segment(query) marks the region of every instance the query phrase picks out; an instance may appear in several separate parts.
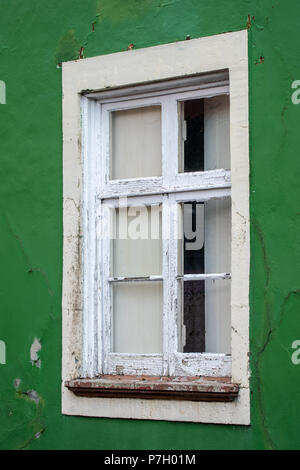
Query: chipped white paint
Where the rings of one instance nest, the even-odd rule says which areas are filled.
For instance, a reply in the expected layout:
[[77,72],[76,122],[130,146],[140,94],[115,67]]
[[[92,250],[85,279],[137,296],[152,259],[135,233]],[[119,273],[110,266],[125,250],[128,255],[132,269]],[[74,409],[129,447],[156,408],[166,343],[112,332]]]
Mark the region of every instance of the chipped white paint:
[[38,394],[35,390],[30,390],[26,392],[25,392],[29,399],[35,402],[36,405],[38,405],[40,401],[40,398]]
[[14,382],[14,385],[16,389],[18,389],[21,383],[21,379],[20,378],[16,378]]
[[6,345],[4,341],[2,340],[0,340],[0,364],[6,364]]
[[105,373],[111,374],[134,375],[154,375],[158,376],[163,375],[163,356],[159,354],[128,354],[110,353],[107,360],[108,364]]
[[231,376],[232,359],[230,355],[221,354],[205,353],[198,354],[194,353],[176,353],[174,356],[174,371],[173,375],[184,376],[197,376],[220,377],[226,377]]
[[192,274],[178,275],[177,278],[179,280],[191,281],[194,280],[216,280],[231,279],[231,274],[229,273],[211,273],[209,274]]
[[[97,275],[99,280],[103,274],[100,266],[109,266],[107,245],[103,244],[101,252],[94,247],[88,255],[89,263],[81,271],[80,248],[81,221],[79,211],[82,198],[82,175],[80,137],[80,93],[84,90],[98,90],[149,82],[220,70],[229,69],[230,81],[230,108],[232,203],[232,380],[242,385],[237,401],[230,403],[204,403],[155,400],[124,399],[120,400],[76,397],[63,386],[63,412],[67,414],[144,419],[157,419],[219,423],[250,424],[248,355],[249,347],[249,190],[248,175],[249,171],[248,152],[248,74],[247,31],[237,32],[98,57],[63,64],[64,173],[64,263],[63,286],[63,380],[79,377],[78,360],[92,376],[97,366],[93,360],[96,356],[100,365],[107,369],[107,360],[102,359],[103,349],[96,351],[97,332],[102,331],[109,344],[110,323],[101,325],[97,322],[101,321],[100,305],[109,305],[110,285],[109,281],[93,296],[82,295],[82,277],[95,262],[91,252],[97,257]],[[192,189],[184,175],[145,179],[139,183],[130,180],[121,182],[94,178],[98,200],[113,198],[120,196],[158,195],[168,190],[169,198],[180,189],[182,199],[186,190],[191,188],[189,199],[194,198],[193,193],[203,189],[207,197],[221,197],[230,194],[230,172],[221,169],[215,176],[215,185],[206,173],[193,175]],[[199,362],[198,354],[193,367],[207,368],[206,360],[210,364],[209,369],[218,375],[229,366],[230,357],[218,355],[208,358],[206,353]],[[183,355],[177,354],[169,364],[169,373],[173,373],[195,359],[189,356],[187,363]],[[84,344],[84,363],[80,362],[82,332],[81,321],[84,321],[84,329],[95,342]],[[174,350],[177,334],[169,321],[171,328],[163,343]],[[175,302],[177,281],[168,284],[168,297],[172,299],[169,312],[176,308]],[[92,205],[83,207],[83,223],[91,222],[90,209],[94,210],[96,200],[83,203]],[[175,280],[174,263],[168,263],[169,278],[164,271],[161,276]],[[89,113],[96,113],[95,109],[98,104],[96,100],[82,119],[89,119]],[[163,98],[166,109],[171,106],[170,93],[166,93]],[[89,307],[88,316],[82,317],[82,299]],[[169,211],[171,220],[177,216],[165,202],[165,210]],[[85,192],[90,182],[90,175],[85,174]],[[86,145],[82,157],[87,158],[89,150]],[[105,174],[96,167],[94,175]],[[163,142],[163,146],[174,145],[174,142]],[[94,131],[94,138],[100,139],[99,132]],[[115,367],[122,366],[119,356]],[[108,230],[108,225],[102,223],[103,231]],[[157,361],[158,367],[161,357],[150,358]],[[166,168],[174,163],[165,161]],[[108,310],[104,318],[111,318]],[[95,241],[89,240],[92,248]],[[97,311],[96,315],[91,314],[93,309]],[[164,374],[167,368],[162,364]],[[107,280],[111,277],[106,271]],[[82,98],[91,102],[91,98]],[[168,315],[166,309],[164,319]]]
[[39,368],[41,367],[41,362],[39,358],[39,354],[38,354],[41,349],[41,345],[39,340],[36,338],[35,338],[31,346],[30,351],[30,359],[33,366],[35,366]]
[[0,80],[0,104],[6,104],[6,85],[4,81]]
[[96,259],[97,247],[95,238],[96,222],[96,205],[97,183],[100,172],[98,168],[100,161],[97,151],[99,148],[100,115],[98,102],[90,102],[86,98],[82,98],[82,155],[85,168],[83,179],[83,203],[82,207],[83,239],[83,249],[82,253],[83,259],[83,303],[85,311],[90,313],[83,316],[83,333],[84,337],[89,339],[83,341],[83,351],[82,368],[85,376],[92,377],[97,373],[97,342],[98,326],[101,326],[101,316],[98,316],[96,310],[99,303],[100,292],[97,286],[98,275],[97,268],[98,264]]
[[163,276],[155,275],[149,275],[151,276],[139,277],[119,277],[111,278],[113,277],[108,278],[108,282],[136,282],[155,281],[161,281],[163,280]]

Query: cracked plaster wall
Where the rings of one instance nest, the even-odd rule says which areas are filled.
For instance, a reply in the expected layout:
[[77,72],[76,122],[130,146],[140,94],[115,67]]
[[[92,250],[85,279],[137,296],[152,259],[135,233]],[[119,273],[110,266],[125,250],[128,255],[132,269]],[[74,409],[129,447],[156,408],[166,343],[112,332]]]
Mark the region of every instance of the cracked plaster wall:
[[[214,0],[207,2],[196,0],[98,0],[30,1],[11,0],[0,5],[0,79],[6,83],[6,105],[0,105],[0,148],[1,164],[0,207],[0,257],[1,261],[0,288],[0,339],[6,342],[6,365],[0,364],[0,448],[178,448],[299,448],[300,408],[299,404],[300,368],[291,362],[292,342],[300,338],[300,264],[299,159],[298,155],[300,106],[291,104],[291,83],[299,77],[299,38],[296,0],[281,2],[277,0]],[[250,299],[251,317],[252,427],[247,427],[63,417],[60,412],[62,225],[61,61],[142,47],[237,30],[247,27],[249,32],[251,219],[251,276]],[[36,337],[41,346],[36,360],[31,361],[30,350]]]

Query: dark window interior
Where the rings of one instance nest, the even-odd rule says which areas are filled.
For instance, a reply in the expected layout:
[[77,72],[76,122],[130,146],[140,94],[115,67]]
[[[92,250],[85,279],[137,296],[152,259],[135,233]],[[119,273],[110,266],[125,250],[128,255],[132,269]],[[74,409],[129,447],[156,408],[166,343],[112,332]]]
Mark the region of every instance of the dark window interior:
[[[195,281],[187,281],[183,282],[183,322],[186,328],[186,342],[182,352],[205,352],[205,281]],[[205,244],[199,249],[195,250],[187,249],[187,243],[195,242],[195,239],[189,239],[184,238],[184,251],[183,255],[184,263],[184,274],[191,274],[204,273],[205,265],[204,256]],[[196,232],[196,215],[197,205],[204,205],[204,203],[192,201],[184,204],[184,210],[192,210],[192,231]],[[204,232],[204,227],[201,228]]]
[[197,100],[193,100],[185,101],[183,105],[184,107],[184,119],[186,122],[186,139],[184,143],[184,172],[203,171],[204,169],[204,99],[199,99]]

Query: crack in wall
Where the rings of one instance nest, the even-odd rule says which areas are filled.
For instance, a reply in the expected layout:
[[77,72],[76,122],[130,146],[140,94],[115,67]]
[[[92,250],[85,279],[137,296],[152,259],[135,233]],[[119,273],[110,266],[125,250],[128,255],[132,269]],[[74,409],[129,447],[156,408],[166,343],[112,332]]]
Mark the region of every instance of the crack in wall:
[[46,430],[47,429],[46,426],[42,426],[38,432],[37,432],[32,436],[24,443],[20,446],[14,449],[15,450],[24,450],[29,447],[29,446],[34,440],[39,439]]
[[33,389],[29,389],[27,390],[16,390],[17,397],[23,399],[28,400],[34,403],[36,408],[36,413],[33,419],[28,422],[28,427],[32,426],[32,435],[22,443],[13,450],[22,450],[28,448],[31,443],[35,440],[40,438],[42,434],[46,431],[47,428],[42,416],[44,406],[44,402],[41,396]]
[[98,22],[98,20],[101,15],[101,13],[96,13],[95,16],[92,21],[91,25],[91,29],[87,34],[84,41],[79,50],[79,54],[78,59],[84,59],[84,51],[88,46],[89,40],[91,36],[95,33],[95,26]]
[[259,416],[260,416],[263,433],[267,441],[269,448],[276,449],[276,446],[272,439],[268,426],[263,403],[262,390],[262,383],[260,371],[261,358],[267,347],[271,339],[272,329],[272,324],[270,312],[270,301],[268,298],[268,294],[270,282],[270,267],[263,233],[256,219],[253,223],[253,226],[259,239],[260,245],[263,255],[263,262],[266,275],[266,279],[264,289],[264,312],[266,313],[267,327],[266,326],[267,331],[265,339],[261,348],[257,353],[256,362],[255,360],[256,370],[257,388],[258,394]]
[[11,225],[6,214],[4,214],[9,230],[13,237],[17,240],[24,258],[27,265],[27,273],[31,274],[32,273],[36,272],[40,273],[46,285],[50,300],[50,316],[53,320],[55,318],[54,311],[54,293],[52,289],[51,288],[49,280],[45,272],[41,269],[37,267],[32,267],[32,264],[30,258],[25,249],[21,237],[17,234],[16,234]]
[[[300,295],[300,289],[296,289],[289,291],[285,297],[284,297],[282,305],[279,311],[279,318],[275,324],[272,320],[270,311],[271,307],[270,299],[268,299],[270,282],[270,265],[268,259],[266,247],[263,233],[257,221],[254,222],[254,227],[258,236],[263,254],[263,258],[266,275],[266,280],[264,290],[264,303],[265,307],[264,311],[267,315],[267,329],[265,339],[261,348],[257,353],[256,362],[256,372],[258,396],[258,400],[261,419],[264,434],[271,449],[275,449],[277,448],[275,443],[268,428],[267,421],[263,404],[262,389],[262,381],[260,372],[261,364],[261,360],[263,355],[269,346],[275,334],[279,328],[283,320],[286,305],[290,298],[295,295]],[[281,343],[279,343],[282,348],[290,355],[289,351],[287,351]]]

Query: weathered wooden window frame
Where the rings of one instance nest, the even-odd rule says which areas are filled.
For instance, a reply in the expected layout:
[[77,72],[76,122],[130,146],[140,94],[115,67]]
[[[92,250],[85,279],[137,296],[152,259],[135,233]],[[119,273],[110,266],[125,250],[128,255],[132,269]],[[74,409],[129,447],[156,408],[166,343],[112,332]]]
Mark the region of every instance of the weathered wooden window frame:
[[[84,350],[83,375],[87,378],[107,374],[170,376],[201,376],[226,377],[231,376],[231,355],[216,353],[180,353],[177,344],[178,335],[177,331],[178,279],[178,252],[176,230],[178,223],[177,205],[190,200],[203,201],[215,198],[231,197],[231,171],[221,168],[214,170],[189,173],[178,173],[179,114],[178,103],[188,100],[213,97],[229,93],[228,71],[204,76],[195,77],[176,80],[177,89],[172,88],[172,82],[156,84],[152,87],[148,85],[146,94],[143,86],[123,89],[123,94],[117,102],[113,91],[107,92],[109,99],[103,91],[98,99],[97,93],[87,94],[81,98],[83,141],[83,170],[85,177],[85,196],[83,204],[85,218],[83,263],[85,268],[84,289],[85,306],[84,310],[85,334],[83,340]],[[116,279],[110,277],[111,243],[109,235],[111,223],[108,211],[103,210],[103,206],[119,207],[120,201],[126,199],[128,206],[162,204],[162,274],[154,279],[163,282],[163,354],[124,354],[111,352],[112,283],[125,281]],[[161,106],[162,152],[162,176],[127,179],[109,179],[110,162],[110,112],[150,106]],[[216,273],[193,276],[198,279],[216,279],[229,278],[231,273]],[[91,279],[98,279],[94,283],[94,295],[92,295]],[[187,275],[182,277],[187,281],[191,277]]]
[[[95,58],[63,64],[64,112],[64,272],[63,299],[63,413],[115,417],[243,424],[250,424],[248,356],[249,352],[248,336],[249,314],[248,294],[249,274],[249,250],[248,115],[247,31],[242,31],[216,36]],[[81,147],[87,140],[96,148],[99,142],[99,100],[103,100],[103,107],[113,100],[119,101],[124,92],[123,88],[134,84],[146,86],[144,92],[157,94],[157,90],[149,90],[153,83],[171,80],[179,90],[183,83],[176,84],[178,77],[212,73],[213,70],[227,70],[230,76],[230,124],[231,132],[232,188],[230,192],[230,173],[221,170],[191,174],[180,174],[172,181],[173,191],[163,186],[163,179],[145,179],[142,183],[142,194],[150,198],[169,191],[169,198],[181,194],[190,186],[189,198],[209,197],[214,192],[232,196],[232,329],[232,382],[238,383],[240,387],[238,398],[232,403],[196,403],[186,398],[184,409],[174,400],[167,403],[162,397],[153,400],[133,399],[93,398],[73,395],[65,386],[66,382],[87,377],[95,377],[99,371],[98,367],[102,360],[97,354],[98,333],[103,326],[99,315],[84,315],[82,307],[91,312],[96,304],[96,295],[88,295],[88,290],[81,287],[84,279],[89,286],[89,292],[96,292],[97,275],[93,275],[86,257],[94,264],[98,250],[92,231],[87,230],[89,224],[97,224],[99,198],[87,196],[91,193],[103,198],[103,188],[107,191],[104,197],[112,199],[120,196],[120,187],[125,183],[128,196],[138,198],[141,193],[134,181],[112,182],[98,190],[94,187],[101,168],[93,164],[100,159],[89,160],[89,170],[82,172]],[[80,117],[81,101],[83,101],[83,119],[88,119],[93,123],[80,141],[81,128]],[[220,185],[217,189],[205,189],[207,184],[207,173],[211,174]],[[81,232],[89,233],[83,240],[84,263],[82,268],[80,257]],[[108,88],[114,88],[112,97]],[[196,373],[205,371],[199,367]],[[81,206],[82,199],[88,203]],[[169,95],[167,90],[160,95]],[[215,375],[222,375],[222,371]]]

